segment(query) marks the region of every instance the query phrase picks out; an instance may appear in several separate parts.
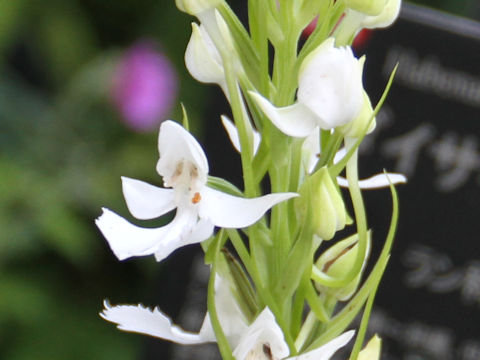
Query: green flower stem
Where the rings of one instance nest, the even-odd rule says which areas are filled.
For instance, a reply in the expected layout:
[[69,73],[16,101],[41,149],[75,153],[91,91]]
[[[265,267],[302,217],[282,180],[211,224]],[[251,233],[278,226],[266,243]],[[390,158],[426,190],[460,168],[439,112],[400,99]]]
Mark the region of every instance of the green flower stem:
[[309,346],[307,350],[311,350],[316,348],[327,342],[340,334],[347,328],[372,292],[377,289],[390,257],[390,252],[395,234],[398,221],[398,197],[395,189],[392,184],[390,188],[392,196],[392,216],[389,229],[386,240],[378,260],[364,284],[346,306],[329,322],[327,327],[323,333]]
[[244,69],[247,76],[253,83],[255,87],[259,87],[258,80],[261,78],[260,73],[260,60],[257,52],[248,33],[242,23],[225,1],[218,9],[218,10],[228,25],[234,39],[238,54]]
[[269,96],[270,85],[269,68],[269,61],[268,40],[267,36],[268,32],[268,25],[266,19],[269,10],[268,5],[265,0],[249,0],[249,4],[248,8],[249,12],[249,21],[251,38],[260,60],[260,79],[258,91],[265,96]]
[[[281,269],[287,258],[290,247],[288,216],[288,206],[287,202],[282,202],[274,207],[272,210],[271,225],[272,233],[272,237],[274,244],[272,254],[272,261],[271,266],[272,282],[275,284],[282,275]],[[274,166],[270,173],[272,185],[272,192],[285,192],[288,188],[288,178],[285,174],[288,168],[288,164],[286,167],[278,167]]]
[[325,6],[325,16],[321,19],[319,19],[319,23],[313,33],[309,37],[307,41],[300,52],[298,58],[298,62],[301,63],[310,52],[311,52],[325,40],[329,35],[343,14],[345,7],[343,1],[338,1],[328,0],[328,6],[329,7]]
[[238,233],[237,229],[225,229],[240,259],[247,270],[247,272],[256,278],[258,278],[258,270],[256,267],[255,263],[251,260],[250,255],[242,239]]
[[[292,311],[290,327],[292,336],[298,337],[303,325],[302,325],[305,306],[306,287],[310,279],[309,275],[306,271],[301,282],[295,294],[294,300],[292,306]],[[297,345],[297,349],[300,349]]]
[[310,281],[308,287],[307,285],[306,297],[309,305],[317,319],[321,322],[326,322],[329,320],[329,316],[323,302],[320,299],[317,293],[314,288],[313,284]]
[[[357,150],[349,160],[346,167],[347,174],[348,186],[353,205],[356,221],[358,237],[358,249],[356,258],[353,266],[346,277],[350,283],[360,272],[366,256],[368,238],[367,229],[367,223],[364,204],[360,188],[358,182],[358,152]],[[347,138],[346,137],[345,142],[347,149],[356,140]]]
[[365,336],[367,329],[369,320],[375,297],[376,292],[379,287],[375,287],[371,292],[368,298],[362,318],[359,330],[358,331],[355,343],[350,356],[349,360],[357,360],[358,355],[362,347]]
[[215,284],[216,266],[221,247],[220,235],[221,231],[217,235],[214,242],[213,246],[215,247],[214,260],[212,264],[211,272],[208,286],[207,301],[208,312],[210,317],[211,322],[222,358],[222,359],[227,360],[235,360],[233,356],[232,351],[229,344],[227,339],[223,331],[217,315],[216,307],[215,302]]
[[398,64],[397,64],[393,70],[390,76],[384,91],[379,101],[376,106],[372,115],[363,133],[354,143],[348,150],[346,155],[336,164],[332,165],[330,168],[330,173],[332,177],[336,177],[342,172],[350,158],[359,147],[369,128],[371,123],[375,118],[380,110],[388,94],[394,79]]
[[252,132],[251,125],[248,118],[245,117],[245,113],[243,110],[243,100],[241,97],[239,87],[238,87],[230,57],[222,55],[227,83],[234,120],[238,130],[241,149],[241,158],[245,191],[246,197],[255,197],[257,186],[255,183],[252,166],[253,156],[252,150],[253,146],[253,140],[248,134]]
[[313,311],[309,311],[309,312],[301,328],[300,332],[297,337],[295,341],[295,345],[297,349],[302,349],[306,343],[307,340],[310,336],[315,326],[318,322],[318,321]]
[[332,134],[325,135],[325,131],[322,131],[322,150],[320,158],[318,162],[315,167],[315,172],[326,165],[332,164],[335,156],[341,145],[343,138],[342,134],[336,131]]

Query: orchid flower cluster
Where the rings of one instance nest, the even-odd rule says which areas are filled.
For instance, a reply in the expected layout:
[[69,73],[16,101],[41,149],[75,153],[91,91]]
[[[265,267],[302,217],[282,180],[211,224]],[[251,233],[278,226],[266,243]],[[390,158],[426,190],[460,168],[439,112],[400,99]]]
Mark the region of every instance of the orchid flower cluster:
[[[185,55],[186,67],[196,80],[220,86],[231,107],[233,120],[222,114],[221,120],[234,147],[240,154],[243,176],[243,191],[224,179],[210,175],[207,157],[197,141],[188,130],[188,117],[184,109],[183,125],[168,119],[161,124],[158,143],[159,157],[156,170],[163,179],[163,188],[134,179],[122,177],[123,193],[130,213],[137,219],[152,219],[176,211],[172,221],[159,228],[145,228],[134,225],[106,208],[96,222],[118,260],[153,255],[160,262],[182,246],[200,242],[211,270],[208,288],[207,315],[198,333],[183,330],[158,308],[151,309],[138,305],[111,306],[107,301],[101,316],[123,330],[140,333],[183,344],[217,342],[223,359],[328,359],[356,335],[351,322],[364,311],[349,359],[372,360],[380,358],[380,339],[376,336],[363,346],[370,311],[377,287],[387,264],[396,225],[398,208],[393,184],[405,182],[404,175],[383,173],[364,180],[358,179],[358,149],[364,137],[374,130],[376,117],[393,79],[393,73],[382,97],[374,107],[362,84],[364,57],[357,59],[349,45],[361,29],[387,27],[397,18],[401,0],[248,0],[248,32],[225,0],[175,0],[179,9],[197,18]],[[391,187],[393,210],[390,229],[379,256],[368,275],[364,273],[373,238],[367,224],[361,189]],[[302,40],[302,31],[317,17],[317,26],[306,40]]]

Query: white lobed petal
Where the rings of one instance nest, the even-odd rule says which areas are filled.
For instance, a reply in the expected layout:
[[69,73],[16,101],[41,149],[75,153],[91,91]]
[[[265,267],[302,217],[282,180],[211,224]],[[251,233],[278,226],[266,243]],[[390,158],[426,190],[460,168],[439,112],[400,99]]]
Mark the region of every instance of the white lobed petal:
[[338,350],[349,342],[354,335],[355,331],[350,330],[337,337],[324,345],[318,348],[306,353],[295,356],[288,359],[294,360],[329,360],[334,354]]
[[[226,116],[222,114],[221,120],[224,127],[234,148],[240,153],[241,151],[241,147],[237,128],[230,119]],[[261,136],[259,132],[252,128],[253,134],[253,154],[255,155],[258,150],[261,140]]]
[[172,325],[171,319],[168,317],[157,308],[151,309],[147,308],[142,305],[126,305],[110,306],[106,300],[104,304],[105,309],[100,314],[101,318],[116,324],[119,329],[132,332],[148,335],[181,344],[199,344],[214,341],[214,339],[205,337],[201,334],[197,334],[188,332],[175,325]]
[[278,108],[273,105],[264,97],[254,92],[249,92],[252,98],[274,125],[281,131],[287,135],[294,137],[306,137],[312,133],[317,125],[318,117],[306,107],[299,103],[296,103],[290,106]]
[[185,224],[185,229],[180,236],[176,238],[176,241],[170,241],[167,245],[159,246],[158,250],[154,253],[156,261],[160,262],[167,257],[174,251],[178,248],[188,245],[201,242],[209,238],[213,234],[214,226],[209,220],[202,219],[193,226],[189,226],[189,224]]
[[267,306],[257,317],[253,323],[248,328],[241,338],[238,345],[233,352],[234,357],[238,360],[246,360],[248,355],[250,355],[252,351],[257,352],[263,351],[263,346],[265,345],[269,347],[273,359],[283,359],[289,355],[289,348],[285,341],[282,331],[276,322],[275,317]]
[[186,209],[177,211],[175,218],[168,224],[162,227],[156,228],[143,228],[132,224],[120,216],[109,210],[104,208],[103,213],[95,222],[105,237],[110,247],[119,260],[123,260],[135,256],[144,256],[154,254],[158,261],[164,259],[174,251],[179,248],[192,243],[205,240],[210,236],[213,231],[213,225],[206,227],[204,222],[198,224],[196,211]]
[[317,121],[322,129],[329,129],[346,124],[355,119],[362,108],[364,102],[362,78],[363,66],[363,60],[356,59],[350,47],[344,47],[338,48],[334,47],[334,38],[329,38],[316,49],[306,57],[300,68],[299,75],[298,102],[304,105],[318,117]]
[[[361,189],[374,189],[379,188],[388,187],[392,184],[399,184],[407,182],[407,178],[402,174],[396,173],[387,173],[385,174],[378,174],[366,179],[360,180],[359,185]],[[344,187],[349,187],[347,179],[339,176],[337,179],[339,186]]]
[[141,228],[134,225],[115,213],[103,207],[103,214],[95,221],[97,226],[105,237],[111,249],[120,261],[133,256],[144,256],[152,254],[156,251],[159,240],[167,234],[169,230],[168,225],[160,228],[152,229]]
[[122,187],[127,206],[131,214],[138,219],[151,219],[156,218],[172,210],[176,207],[174,200],[174,191],[171,189],[166,189],[154,186],[142,181],[126,177],[122,177]]
[[160,158],[157,164],[157,172],[162,176],[168,178],[172,176],[175,172],[179,163],[183,161],[191,162],[196,167],[200,181],[206,182],[207,175],[209,170],[206,155],[198,142],[192,135],[179,124],[170,120],[163,122],[160,128],[158,147],[159,148]]
[[281,202],[299,195],[295,193],[282,193],[270,194],[255,198],[243,198],[230,195],[208,187],[205,187],[202,193],[202,199],[199,210],[199,215],[201,218],[208,219],[216,226],[227,228],[241,228],[249,226],[257,221],[273,206]]

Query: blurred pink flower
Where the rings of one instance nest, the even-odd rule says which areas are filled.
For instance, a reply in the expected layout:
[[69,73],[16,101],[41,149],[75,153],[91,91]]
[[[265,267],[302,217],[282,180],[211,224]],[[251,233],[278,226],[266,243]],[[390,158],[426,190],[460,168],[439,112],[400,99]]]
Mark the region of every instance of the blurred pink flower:
[[121,59],[114,74],[111,98],[128,126],[137,131],[147,131],[157,129],[159,125],[167,116],[177,95],[177,78],[173,67],[168,58],[160,52],[154,41],[140,41],[127,50]]

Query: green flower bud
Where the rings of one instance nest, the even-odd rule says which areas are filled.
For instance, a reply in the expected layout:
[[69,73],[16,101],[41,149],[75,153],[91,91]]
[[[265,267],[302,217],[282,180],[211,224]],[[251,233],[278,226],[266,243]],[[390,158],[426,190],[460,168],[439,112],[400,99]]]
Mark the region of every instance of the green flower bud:
[[385,0],[343,0],[346,6],[356,11],[361,12],[368,15],[373,16],[379,15],[384,8],[387,1]]
[[178,9],[191,15],[195,16],[202,12],[206,10],[213,9],[225,1],[223,0],[176,0],[176,5]]
[[380,359],[381,347],[381,339],[375,334],[368,343],[363,350],[362,349],[358,355],[358,356],[357,360],[378,360]]
[[363,95],[364,99],[363,107],[357,117],[351,122],[339,128],[339,130],[347,136],[353,138],[357,138],[363,135],[367,126],[368,126],[366,133],[367,134],[371,133],[375,128],[376,124],[376,120],[374,118],[371,122],[369,126],[368,124],[370,121],[374,111],[372,107],[370,99],[367,93],[364,91]]
[[348,218],[342,197],[338,189],[334,183],[330,175],[327,167],[323,167],[305,180],[299,191],[300,197],[295,200],[296,211],[300,221],[302,221],[306,215],[306,209],[310,206],[312,210],[310,216],[314,233],[324,240],[328,240],[332,238],[337,231],[345,227]]
[[[337,243],[324,252],[318,259],[314,266],[329,276],[340,279],[346,277],[354,265],[358,251],[358,235],[353,235]],[[335,288],[329,288],[317,283],[316,286],[319,291],[330,295],[336,298],[340,301],[347,301],[356,291],[362,275],[363,269],[369,254],[370,244],[370,235],[368,239],[366,255],[360,272],[350,283],[343,287]]]

